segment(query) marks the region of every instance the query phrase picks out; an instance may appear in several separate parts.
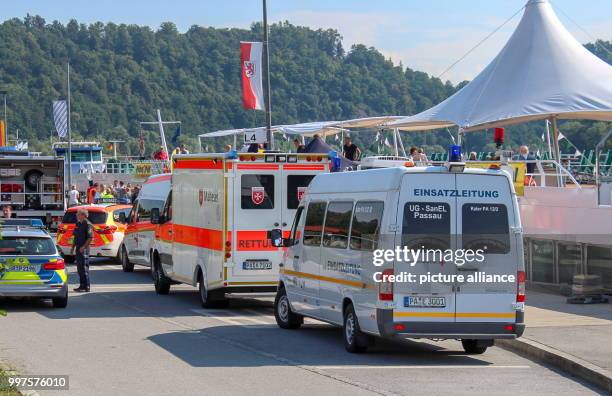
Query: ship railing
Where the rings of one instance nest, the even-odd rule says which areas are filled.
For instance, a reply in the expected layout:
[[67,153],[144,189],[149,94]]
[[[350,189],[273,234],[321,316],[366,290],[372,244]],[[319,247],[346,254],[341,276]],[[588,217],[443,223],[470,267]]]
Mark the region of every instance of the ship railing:
[[144,176],[165,173],[168,171],[168,161],[148,160],[131,160],[126,162],[120,161],[110,161],[105,164],[106,166],[103,173],[112,174],[121,174],[142,175]]
[[571,169],[553,160],[521,160],[512,162],[522,162],[526,164],[527,168],[531,168],[530,164],[534,165],[532,172],[525,172],[525,185],[533,187],[565,187],[572,186],[577,188],[581,188],[581,184],[576,174],[571,171]]

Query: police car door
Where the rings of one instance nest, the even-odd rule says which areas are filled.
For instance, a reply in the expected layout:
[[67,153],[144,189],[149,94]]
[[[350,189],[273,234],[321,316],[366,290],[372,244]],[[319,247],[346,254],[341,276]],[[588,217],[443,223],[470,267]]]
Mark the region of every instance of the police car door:
[[454,249],[455,242],[452,236],[456,226],[456,220],[454,214],[456,198],[451,195],[455,187],[455,175],[450,173],[410,173],[403,176],[398,207],[397,231],[395,245],[401,247],[406,246],[413,252],[420,255],[413,267],[407,263],[395,263],[394,273],[409,272],[415,276],[415,282],[394,282],[394,299],[395,303],[394,320],[412,322],[454,322],[455,312],[455,300],[454,285],[452,281],[436,282],[419,279],[428,275],[453,275],[457,273],[455,265],[451,262],[445,262],[439,253],[449,249]]
[[267,238],[267,231],[276,228],[281,228],[282,197],[281,199],[282,187],[280,165],[275,163],[238,163],[235,178],[236,194],[234,194],[234,220],[233,228],[236,233],[232,276],[245,277],[250,277],[240,281],[257,282],[265,282],[277,280],[275,277],[279,270],[279,264],[282,258],[282,249],[273,246]]
[[[457,174],[457,189],[460,193],[457,199],[457,231],[461,244],[459,248],[475,251],[481,249],[484,253],[484,259],[465,263],[457,268],[461,273],[475,277],[484,272],[488,275],[513,275],[516,279],[518,266],[517,241],[510,232],[515,216],[509,178],[499,175]],[[458,322],[512,322],[515,318],[513,307],[516,297],[516,282],[489,282],[484,278],[475,278],[476,282],[468,282],[458,285],[456,296],[456,317]]]

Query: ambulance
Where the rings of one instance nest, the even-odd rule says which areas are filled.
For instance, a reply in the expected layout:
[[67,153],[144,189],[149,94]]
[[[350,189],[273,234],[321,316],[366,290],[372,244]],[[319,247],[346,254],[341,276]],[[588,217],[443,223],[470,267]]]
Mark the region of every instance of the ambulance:
[[318,174],[331,171],[329,154],[241,153],[232,152],[222,154],[174,155],[171,185],[172,192],[162,211],[152,209],[151,222],[158,225],[152,257],[155,289],[159,294],[167,294],[173,282],[199,286],[200,303],[207,308],[228,304],[225,293],[255,292],[275,292],[284,249],[271,245],[266,232],[274,227],[287,235],[299,203],[311,180]]
[[127,226],[121,247],[119,251],[119,258],[124,272],[132,272],[135,264],[151,267],[151,260],[155,237],[155,231],[157,226],[151,223],[151,210],[155,208],[159,210],[164,207],[169,195],[171,176],[170,174],[161,174],[151,176],[146,180],[142,187],[126,220]]
[[281,328],[292,329],[299,328],[306,316],[343,327],[344,345],[349,352],[363,352],[378,337],[398,338],[459,339],[467,353],[481,354],[498,339],[512,339],[521,336],[524,330],[525,274],[521,225],[516,195],[510,175],[496,166],[486,169],[470,169],[460,162],[446,166],[400,167],[322,174],[313,179],[299,206],[288,238],[285,229],[272,229],[269,233],[272,245],[286,247],[274,307],[276,321]]

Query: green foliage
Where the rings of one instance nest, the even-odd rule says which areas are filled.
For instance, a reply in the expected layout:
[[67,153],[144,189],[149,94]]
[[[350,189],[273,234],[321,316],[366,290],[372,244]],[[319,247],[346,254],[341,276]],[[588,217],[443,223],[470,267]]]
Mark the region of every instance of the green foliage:
[[[10,133],[20,130],[20,138],[28,139],[32,150],[48,152],[53,131],[51,101],[66,97],[66,61],[71,63],[72,123],[75,139],[126,140],[128,152],[135,156],[138,150],[139,121],[154,121],[156,108],[160,108],[165,119],[182,120],[182,140],[194,150],[197,146],[196,136],[200,133],[222,129],[261,126],[264,122],[263,112],[246,111],[242,108],[239,67],[239,41],[261,40],[262,26],[258,22],[249,29],[223,29],[195,26],[180,34],[172,22],[163,23],[157,31],[143,26],[108,23],[79,24],[75,19],[64,25],[56,21],[48,24],[42,17],[29,15],[23,19],[11,19],[0,24],[0,81],[8,91]],[[339,33],[332,29],[314,30],[285,22],[271,25],[270,48],[273,123],[278,124],[325,120],[340,120],[366,116],[414,114],[442,101],[459,88],[421,72],[395,65],[374,48],[358,45],[345,52]],[[448,146],[450,139],[446,130],[433,133],[411,133],[403,135],[405,146],[416,145],[434,149]],[[510,135],[511,144],[528,141],[539,141],[541,125],[515,127]],[[354,141],[362,147],[377,151],[374,133],[355,134]],[[481,133],[470,135],[467,141],[479,150],[490,142],[490,136]],[[153,126],[145,135],[147,152],[151,153],[159,143],[158,133]],[[230,139],[215,139],[208,147],[220,150]],[[583,144],[592,145],[601,128],[594,128],[592,139],[585,137]],[[591,128],[593,124],[579,123],[577,135]],[[168,127],[166,134],[169,142],[175,130]]]

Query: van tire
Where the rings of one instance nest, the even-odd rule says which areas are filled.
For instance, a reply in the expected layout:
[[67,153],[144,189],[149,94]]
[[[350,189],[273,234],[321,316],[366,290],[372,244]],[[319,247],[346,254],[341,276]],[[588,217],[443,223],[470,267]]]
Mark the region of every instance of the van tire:
[[68,293],[67,288],[65,294],[61,297],[52,298],[52,304],[54,308],[66,308],[68,304]]
[[365,353],[370,343],[369,337],[365,333],[361,332],[356,314],[352,302],[346,306],[344,311],[343,330],[343,335],[345,347],[346,350],[351,353]]
[[278,327],[285,329],[298,329],[303,323],[304,319],[302,315],[295,314],[292,310],[284,287],[281,287],[277,292],[274,303],[274,314]]
[[171,282],[165,275],[157,257],[155,256],[153,267],[154,269],[153,274],[155,290],[157,294],[164,295],[168,294],[170,290]]
[[225,308],[229,306],[229,300],[225,296],[225,294],[223,290],[208,291],[204,282],[202,273],[200,272],[198,276],[199,296],[202,307],[207,308]]
[[119,253],[119,260],[121,264],[124,273],[125,272],[133,272],[134,268],[134,264],[130,263],[127,252],[125,246],[121,246]]
[[464,349],[467,354],[482,354],[487,350],[488,346],[482,343],[475,339],[462,339],[461,342]]

